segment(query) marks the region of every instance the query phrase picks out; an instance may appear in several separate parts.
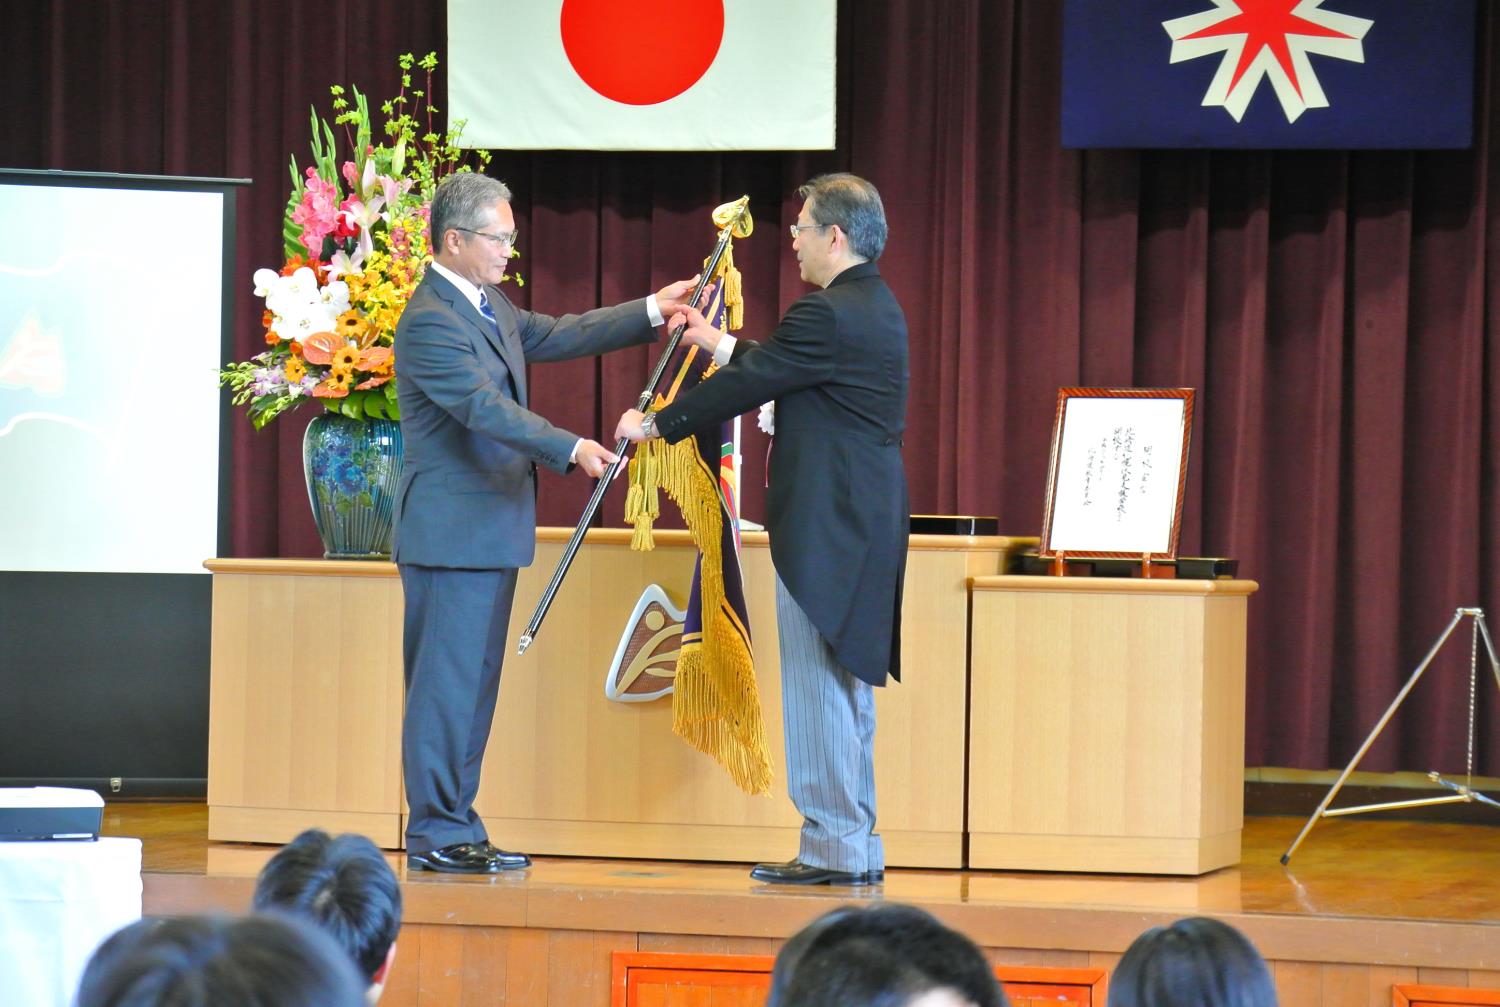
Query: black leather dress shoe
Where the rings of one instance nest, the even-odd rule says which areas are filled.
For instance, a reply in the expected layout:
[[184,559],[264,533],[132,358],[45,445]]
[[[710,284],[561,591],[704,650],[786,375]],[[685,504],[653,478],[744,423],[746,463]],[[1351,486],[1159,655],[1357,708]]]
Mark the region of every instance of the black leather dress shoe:
[[809,865],[796,859],[786,863],[772,863],[758,864],[751,872],[752,878],[766,883],[808,885],[825,884],[839,886],[863,886],[883,883],[884,870],[876,870],[865,872],[847,872]]
[[528,855],[522,853],[505,851],[495,846],[487,840],[477,845],[500,863],[500,870],[516,870],[530,867],[532,863]]
[[407,862],[409,870],[427,870],[445,873],[474,874],[496,873],[503,869],[499,861],[488,853],[482,846],[470,843],[460,843],[429,851],[408,854]]

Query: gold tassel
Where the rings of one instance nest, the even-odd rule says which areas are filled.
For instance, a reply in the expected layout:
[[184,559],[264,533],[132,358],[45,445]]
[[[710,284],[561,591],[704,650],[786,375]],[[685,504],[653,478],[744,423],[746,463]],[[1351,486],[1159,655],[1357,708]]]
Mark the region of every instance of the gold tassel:
[[769,795],[772,775],[750,650],[735,643],[741,632],[726,607],[721,539],[723,517],[716,483],[690,438],[670,446],[659,440],[644,442],[653,446],[652,460],[658,461],[659,486],[681,509],[690,535],[703,558],[700,568],[704,623],[702,644],[684,646],[679,661],[673,693],[674,732],[724,766],[739,787],[755,795]]
[[625,503],[625,521],[634,527],[631,545],[633,551],[652,551],[654,547],[653,530],[655,521],[660,515],[658,491],[661,484],[662,466],[668,462],[665,442],[654,439],[638,443],[636,452],[628,464],[629,486]]
[[733,256],[733,245],[731,241],[725,248],[718,267],[712,279],[721,284],[725,308],[726,327],[730,331],[742,329],[744,312],[742,277],[740,272],[735,266]]

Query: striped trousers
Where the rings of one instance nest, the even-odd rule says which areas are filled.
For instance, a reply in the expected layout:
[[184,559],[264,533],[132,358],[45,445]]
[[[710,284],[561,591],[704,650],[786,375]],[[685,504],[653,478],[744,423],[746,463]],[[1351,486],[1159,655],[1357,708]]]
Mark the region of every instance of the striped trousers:
[[875,719],[873,688],[839,664],[828,641],[823,637],[777,577],[776,590],[782,682],[784,732],[789,794],[805,822],[801,828],[798,859],[809,865],[840,871],[861,872],[885,869],[883,843],[874,830],[876,822],[873,750]]

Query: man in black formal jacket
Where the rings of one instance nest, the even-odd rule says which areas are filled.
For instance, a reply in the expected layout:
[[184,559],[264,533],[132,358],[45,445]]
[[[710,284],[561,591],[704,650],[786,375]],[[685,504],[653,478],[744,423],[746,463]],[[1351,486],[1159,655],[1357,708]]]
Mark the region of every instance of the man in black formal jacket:
[[864,885],[883,881],[884,853],[875,825],[873,687],[899,677],[901,604],[910,510],[901,451],[909,378],[905,316],[875,266],[888,233],[881,199],[872,184],[848,173],[815,177],[798,191],[805,202],[791,231],[803,280],[819,288],[792,304],[767,343],[757,344],[720,334],[690,307],[670,322],[688,321],[688,336],[696,345],[714,345],[720,371],[655,414],[626,411],[615,434],[637,441],[657,435],[675,443],[697,430],[775,400],[775,436],[771,455],[767,523],[775,568],[789,793],[804,818],[798,856],[788,863],[757,865],[751,877],[777,883]]

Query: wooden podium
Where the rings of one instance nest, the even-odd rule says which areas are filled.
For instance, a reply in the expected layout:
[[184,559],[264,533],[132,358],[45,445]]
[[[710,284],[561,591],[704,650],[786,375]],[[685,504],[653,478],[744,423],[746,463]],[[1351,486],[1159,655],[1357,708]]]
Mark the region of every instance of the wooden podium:
[[[696,554],[685,532],[658,532],[654,552],[632,552],[627,529],[591,530],[535,643],[523,657],[506,654],[498,705],[476,806],[499,844],[533,853],[741,861],[788,858],[795,852],[800,819],[786,795],[772,570],[765,533],[745,534],[743,561],[758,679],[775,778],[772,797],[749,797],[735,788],[721,768],[671,734],[670,699],[622,705],[605,699],[603,681],[628,616],[646,583],[657,582],[679,603],[685,602]],[[209,764],[209,839],[283,843],[305,827],[360,831],[388,848],[400,847],[405,806],[400,787],[401,589],[393,564],[300,560],[213,560],[214,592]],[[970,577],[999,573],[1015,540],[999,537],[913,536],[910,545],[903,625],[904,683],[877,690],[876,752],[879,825],[892,866],[961,867],[963,838],[964,722]],[[568,529],[540,529],[536,562],[520,574],[510,636],[512,648],[569,535]]]
[[970,867],[1004,869],[1179,874],[1201,874],[1239,861],[1243,803],[1246,610],[1255,582],[1007,576],[974,578],[973,587],[969,786]]

